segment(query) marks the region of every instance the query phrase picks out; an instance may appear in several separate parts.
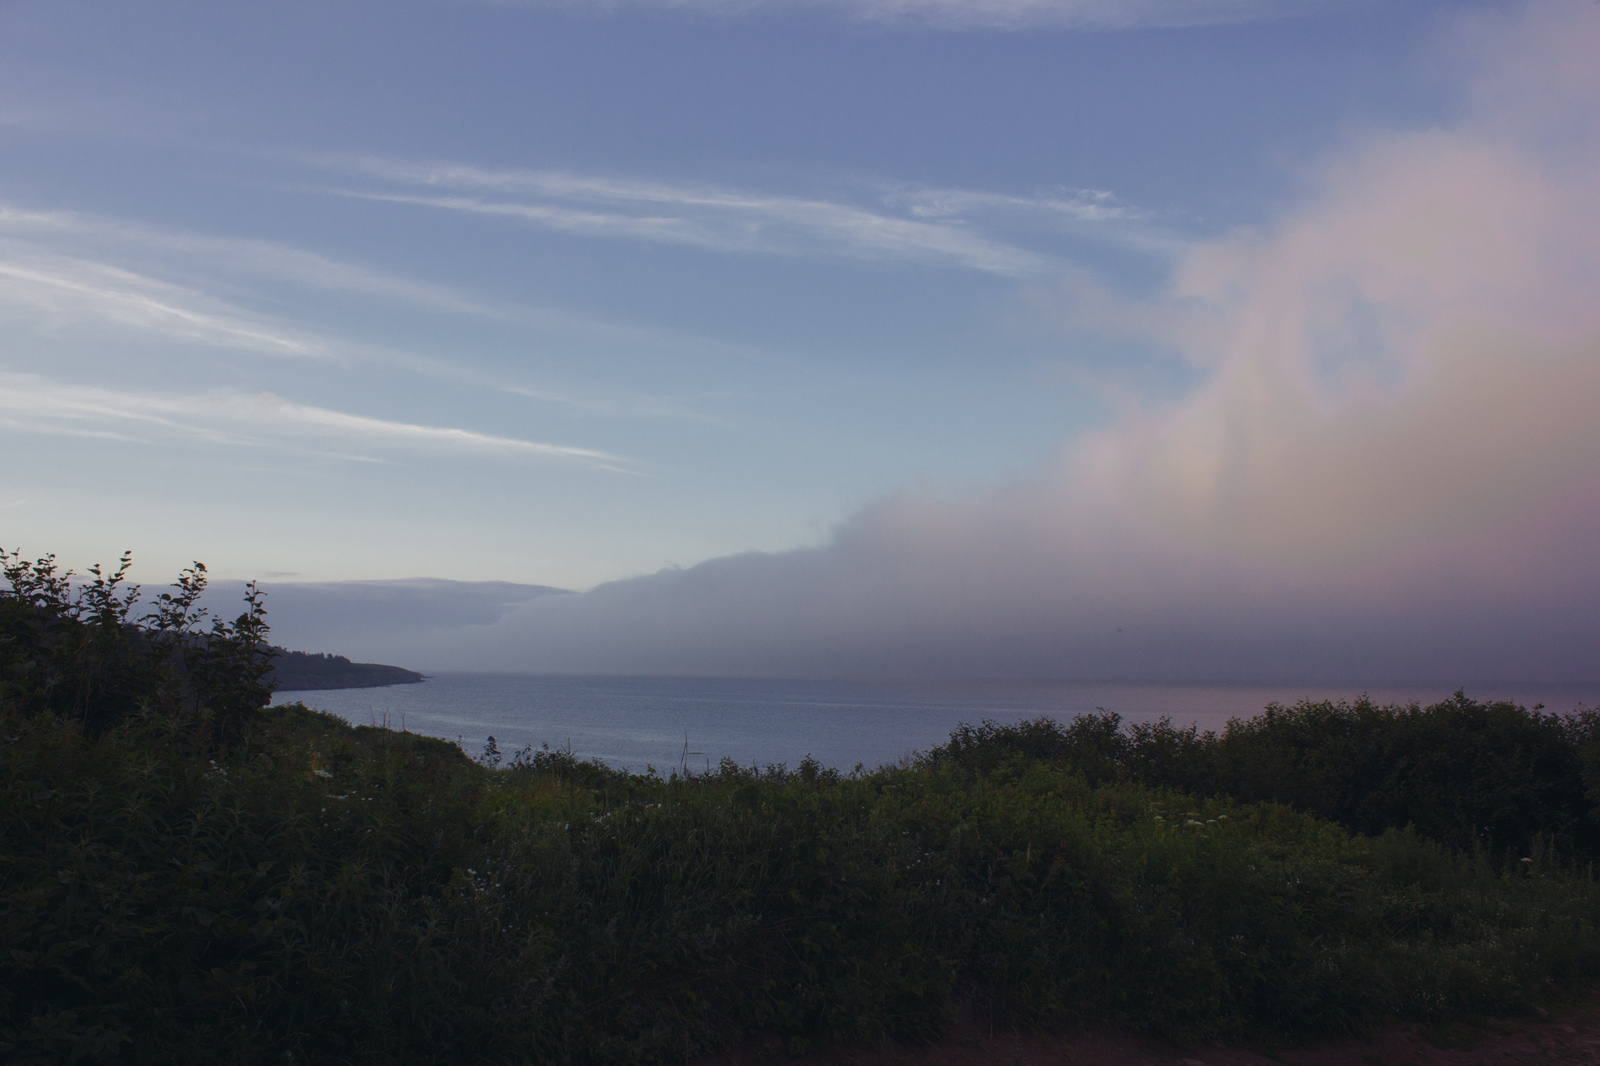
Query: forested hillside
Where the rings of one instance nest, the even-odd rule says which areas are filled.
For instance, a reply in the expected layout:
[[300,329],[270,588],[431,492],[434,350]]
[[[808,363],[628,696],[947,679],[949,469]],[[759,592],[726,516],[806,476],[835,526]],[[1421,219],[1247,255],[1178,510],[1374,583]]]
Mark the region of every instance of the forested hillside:
[[274,657],[268,680],[275,691],[296,691],[374,687],[423,682],[426,678],[420,673],[395,666],[352,662],[347,657],[323,653],[317,654],[273,648]]

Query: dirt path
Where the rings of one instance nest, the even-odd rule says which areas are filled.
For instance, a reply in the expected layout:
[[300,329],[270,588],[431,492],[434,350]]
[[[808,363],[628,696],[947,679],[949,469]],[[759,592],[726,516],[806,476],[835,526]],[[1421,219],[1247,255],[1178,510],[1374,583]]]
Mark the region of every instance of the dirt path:
[[964,1026],[935,1045],[865,1050],[850,1048],[821,1049],[799,1056],[785,1055],[778,1046],[754,1042],[737,1053],[700,1060],[697,1066],[1021,1066],[1536,1066],[1600,1066],[1600,993],[1541,1018],[1487,1019],[1483,1024],[1430,1028],[1408,1023],[1386,1026],[1369,1040],[1346,1039],[1272,1053],[1218,1045],[1182,1049],[1148,1039],[1112,1034],[1087,1034],[1041,1038],[981,1033]]

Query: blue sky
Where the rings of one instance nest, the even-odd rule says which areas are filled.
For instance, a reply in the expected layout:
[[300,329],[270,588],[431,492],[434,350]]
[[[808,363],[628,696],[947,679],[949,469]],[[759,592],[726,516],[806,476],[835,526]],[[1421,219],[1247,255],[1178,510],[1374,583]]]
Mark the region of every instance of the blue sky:
[[[196,557],[221,577],[314,582],[421,577],[524,582],[578,589],[753,551],[830,550],[875,513],[921,500],[1010,514],[996,499],[1057,484],[1064,455],[1149,418],[1175,420],[1243,357],[1208,352],[1194,309],[1244,306],[1191,281],[1244,234],[1284,233],[1331,202],[1340,166],[1364,174],[1384,137],[1466,136],[1515,112],[1484,104],[1503,40],[1552,36],[1528,25],[1589,24],[1580,4],[1349,3],[840,0],[835,2],[351,3],[0,4],[0,503],[3,543],[82,567],[132,547],[144,578],[157,583]],[[1413,381],[1390,326],[1434,313],[1391,286],[1343,317],[1323,385],[1357,376],[1393,398]],[[1230,563],[1292,567],[1277,589],[1302,588],[1311,544],[1291,529],[1273,542],[1227,541]],[[1317,558],[1370,551],[1359,522]],[[1473,133],[1554,173],[1561,161]],[[1077,489],[1060,490],[1073,509],[1098,507]],[[1588,89],[1567,85],[1586,125]]]
[[[192,434],[134,421],[52,420],[49,428],[118,433],[111,439],[10,430],[12,536],[85,560],[129,547],[158,574],[195,554],[232,576],[507,578],[573,587],[733,551],[814,543],[855,506],[919,480],[946,487],[1029,470],[1063,434],[1105,415],[1088,375],[1145,390],[1182,388],[1184,375],[1161,356],[1065,329],[1050,292],[1058,275],[1078,272],[1134,289],[1158,283],[1182,244],[1257,219],[1294,186],[1294,168],[1352,124],[1433,114],[1451,103],[1411,62],[1435,18],[1420,4],[1333,5],[1323,16],[1180,29],[962,28],[860,21],[849,8],[772,7],[727,16],[680,9],[426,4],[11,4],[5,7],[3,194],[10,259],[6,368],[60,385],[164,396],[272,396],[342,414],[604,453],[616,462],[399,439],[290,421],[281,432],[220,416]],[[111,531],[90,518],[104,507],[119,516]],[[1243,7],[1268,16],[1300,4]]]

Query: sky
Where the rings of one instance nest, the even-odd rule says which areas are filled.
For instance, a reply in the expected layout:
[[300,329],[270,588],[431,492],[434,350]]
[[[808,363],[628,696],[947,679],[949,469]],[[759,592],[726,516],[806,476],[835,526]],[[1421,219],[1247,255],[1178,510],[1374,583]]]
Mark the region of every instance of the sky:
[[1600,562],[1590,544],[1600,506],[1600,8],[1586,0],[1481,3],[1384,0],[588,0],[100,4],[0,1],[0,546],[83,568],[133,550],[138,579],[157,586],[199,558],[225,593],[259,578],[283,643],[419,667],[768,676],[1017,676],[1175,680],[1594,680],[1600,672]]

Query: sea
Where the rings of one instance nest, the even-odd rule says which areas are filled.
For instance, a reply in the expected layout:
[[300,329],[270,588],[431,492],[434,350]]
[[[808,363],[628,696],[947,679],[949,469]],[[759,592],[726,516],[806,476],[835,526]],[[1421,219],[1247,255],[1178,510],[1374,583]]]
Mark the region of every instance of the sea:
[[[1230,718],[1250,718],[1274,702],[1288,706],[1303,700],[1353,700],[1364,694],[1377,703],[1430,704],[1451,696],[1457,685],[1409,686],[1100,683],[1055,681],[851,681],[464,673],[441,673],[421,683],[374,688],[277,693],[274,704],[302,702],[360,725],[378,725],[458,741],[470,755],[481,755],[491,735],[502,754],[548,746],[634,772],[709,771],[728,758],[743,766],[796,765],[806,757],[842,771],[897,763],[944,743],[956,726],[987,721],[1006,724],[1043,716],[1066,722],[1081,714],[1111,710],[1130,723],[1169,718],[1176,726],[1220,731]],[[1466,695],[1479,700],[1505,699],[1558,712],[1600,706],[1599,682],[1585,685],[1465,685]]]

